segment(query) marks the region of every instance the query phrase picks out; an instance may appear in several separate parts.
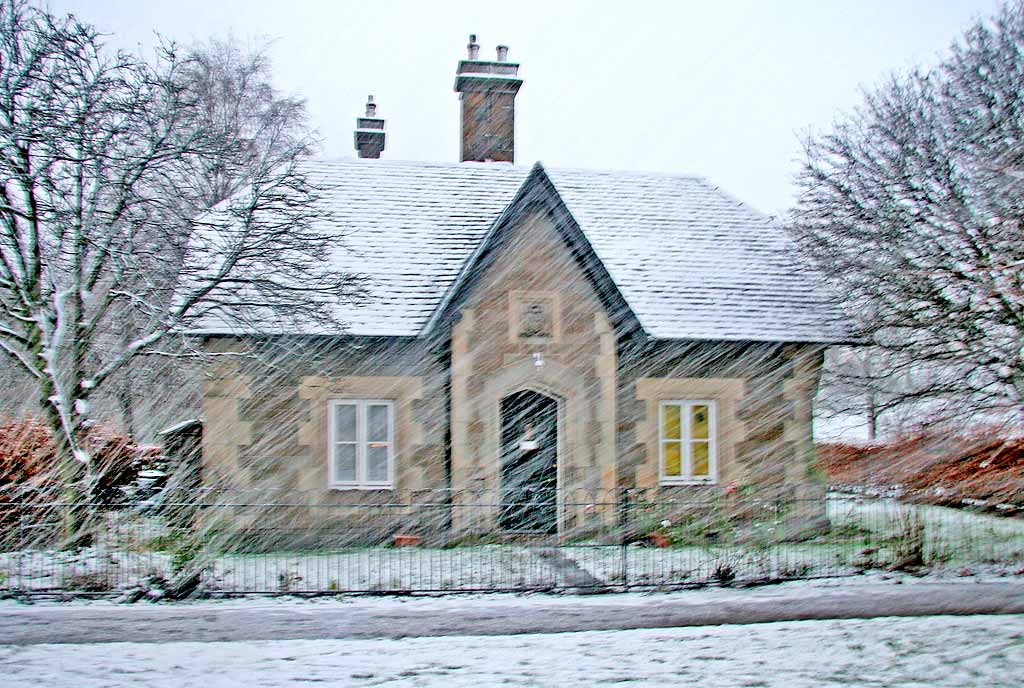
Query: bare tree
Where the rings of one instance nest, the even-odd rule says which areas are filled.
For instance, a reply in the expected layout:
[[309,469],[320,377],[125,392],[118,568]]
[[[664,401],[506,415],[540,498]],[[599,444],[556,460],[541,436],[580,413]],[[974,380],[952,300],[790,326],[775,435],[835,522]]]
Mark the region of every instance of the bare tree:
[[222,143],[217,155],[188,161],[196,165],[190,180],[194,183],[188,190],[189,206],[211,207],[238,191],[254,159],[266,156],[288,160],[309,153],[310,141],[304,100],[279,94],[272,85],[267,41],[246,44],[230,36],[226,39],[213,39],[191,46],[181,82],[196,99],[203,127]]
[[898,433],[919,422],[922,415],[929,411],[922,404],[908,403],[908,397],[913,397],[915,391],[929,385],[927,378],[922,382],[923,371],[904,365],[904,358],[894,356],[887,350],[877,347],[834,347],[828,350],[815,409],[819,417],[837,419],[844,425],[854,418],[862,418],[866,439],[871,443],[888,433]]
[[909,403],[943,416],[1021,417],[1024,394],[1024,182],[1024,3],[1006,4],[994,19],[974,24],[937,67],[894,76],[865,95],[862,106],[837,120],[831,133],[808,136],[799,184],[801,192],[792,229],[806,257],[830,280],[858,324],[861,338],[876,347],[885,361],[885,376],[903,376],[907,383],[886,398],[888,407]]
[[[211,40],[189,46],[175,81],[195,106],[191,114],[205,139],[204,155],[181,156],[173,179],[174,187],[166,194],[167,210],[175,216],[173,225],[186,225],[202,213],[247,188],[254,165],[283,165],[311,154],[312,144],[304,100],[279,93],[273,86],[267,41],[245,43],[232,37]],[[156,430],[170,418],[156,411],[168,405],[148,402],[164,397],[163,391],[175,391],[182,402],[174,412],[178,421],[188,408],[186,398],[198,398],[198,379],[193,366],[185,365],[180,357],[142,356],[128,362],[112,381],[123,428],[132,436]],[[171,281],[183,256],[185,234],[167,237],[164,268]],[[136,338],[138,327],[133,310],[127,309],[118,323],[122,345]],[[136,420],[136,409],[145,408],[147,421]],[[165,342],[162,349],[175,349],[174,343]],[[180,393],[191,389],[192,395]]]
[[[257,136],[239,140],[237,127],[218,125],[194,78],[202,64],[165,44],[152,61],[105,50],[97,30],[72,16],[55,17],[20,0],[6,0],[0,8],[0,352],[29,374],[56,441],[59,469],[70,500],[80,502],[97,476],[83,434],[89,422],[89,401],[133,360],[159,352],[162,346],[199,320],[247,329],[255,319],[280,323],[331,319],[330,303],[352,294],[353,279],[330,269],[327,262],[328,238],[314,230],[316,191],[302,174],[301,163],[309,152],[308,140],[273,122]],[[210,183],[210,171],[230,166],[230,182]],[[197,216],[197,211],[212,200],[220,201],[212,211]]]

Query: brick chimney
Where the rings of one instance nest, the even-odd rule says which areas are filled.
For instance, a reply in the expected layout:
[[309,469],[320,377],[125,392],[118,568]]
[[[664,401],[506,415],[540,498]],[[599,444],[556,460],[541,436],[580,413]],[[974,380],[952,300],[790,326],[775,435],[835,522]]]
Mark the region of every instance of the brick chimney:
[[360,158],[379,158],[385,147],[385,134],[384,130],[385,120],[376,116],[376,105],[373,100],[373,96],[369,94],[366,106],[365,117],[358,117],[354,134],[355,147]]
[[479,46],[474,35],[470,35],[468,47],[468,59],[458,62],[455,91],[459,93],[462,105],[461,122],[461,161],[495,161],[514,162],[514,99],[523,82],[518,76],[519,63],[508,62],[508,47],[503,45],[497,46],[495,61],[479,60]]

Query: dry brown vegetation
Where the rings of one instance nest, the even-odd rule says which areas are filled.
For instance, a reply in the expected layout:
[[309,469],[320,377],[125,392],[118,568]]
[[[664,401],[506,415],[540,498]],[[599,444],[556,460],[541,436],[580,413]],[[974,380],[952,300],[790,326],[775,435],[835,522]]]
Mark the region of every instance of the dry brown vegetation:
[[[31,417],[0,418],[0,544],[24,543],[26,536],[34,540],[58,536],[59,532],[50,527],[60,523],[59,505],[66,500],[65,488],[57,469],[56,449],[50,429],[42,420]],[[86,434],[86,446],[91,455],[94,469],[86,495],[91,504],[109,508],[125,502],[124,488],[135,481],[139,470],[154,463],[159,457],[159,450],[137,445],[130,437],[101,426],[92,426]]]
[[[55,447],[50,429],[43,421],[32,417],[0,419],[0,501],[34,501],[41,496],[55,497],[59,493],[60,479],[56,469]],[[120,488],[134,481],[139,470],[158,458],[158,450],[137,445],[132,438],[102,426],[94,426],[88,430],[87,443],[96,471],[90,497],[93,501],[107,504],[120,501]]]
[[819,461],[833,485],[886,489],[898,486],[909,500],[934,504],[957,506],[977,500],[987,506],[1014,505],[1018,512],[1024,508],[1024,436],[1008,438],[1005,433],[982,430],[959,436],[949,431],[920,430],[887,443],[866,445],[832,444],[818,444]]

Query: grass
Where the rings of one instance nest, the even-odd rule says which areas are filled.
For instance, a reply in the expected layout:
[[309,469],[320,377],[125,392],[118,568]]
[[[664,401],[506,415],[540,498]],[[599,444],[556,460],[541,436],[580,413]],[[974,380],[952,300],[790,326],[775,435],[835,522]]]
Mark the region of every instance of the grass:
[[[672,547],[658,548],[638,544],[610,546],[585,542],[562,544],[558,553],[593,576],[612,585],[742,584],[749,581],[844,575],[868,568],[918,567],[939,564],[955,566],[1024,561],[1024,520],[931,506],[906,506],[882,500],[843,498],[828,501],[829,528],[804,539],[786,539],[785,514],[764,514],[771,517],[727,530],[714,520],[693,520],[694,530],[686,531],[683,520],[671,527],[679,530]],[[47,550],[0,554],[0,588],[13,589],[95,587],[100,578],[126,585],[149,570],[168,576],[200,561],[210,584],[227,591],[291,591],[320,592],[404,590],[533,589],[558,586],[561,574],[531,548],[513,543],[493,544],[493,538],[468,538],[444,547],[347,546],[321,549],[305,548],[259,552],[236,550],[224,531],[197,537],[185,531],[169,529],[136,515],[137,522],[119,524],[122,531],[81,556]]]

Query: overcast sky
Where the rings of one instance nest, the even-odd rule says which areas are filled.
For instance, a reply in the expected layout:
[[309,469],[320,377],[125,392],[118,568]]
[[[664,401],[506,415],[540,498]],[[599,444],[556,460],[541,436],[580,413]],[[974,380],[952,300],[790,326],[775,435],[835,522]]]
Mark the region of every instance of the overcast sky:
[[72,11],[111,34],[110,44],[122,48],[152,47],[154,30],[183,42],[233,34],[240,38],[267,36],[275,40],[272,50],[276,86],[306,99],[326,157],[354,157],[352,130],[368,93],[374,94],[387,121],[387,159],[458,161],[458,96],[453,92],[454,72],[471,32],[478,34],[483,56],[491,60],[495,44],[507,43],[525,81],[517,99],[516,164],[529,165],[538,160],[549,166],[642,170],[701,174],[766,213],[777,214],[791,205],[801,130],[827,127],[835,114],[858,103],[860,86],[876,83],[892,70],[934,61],[974,18],[995,12],[996,0],[823,0],[624,2],[372,0],[337,2],[305,0],[50,0],[53,12]]

